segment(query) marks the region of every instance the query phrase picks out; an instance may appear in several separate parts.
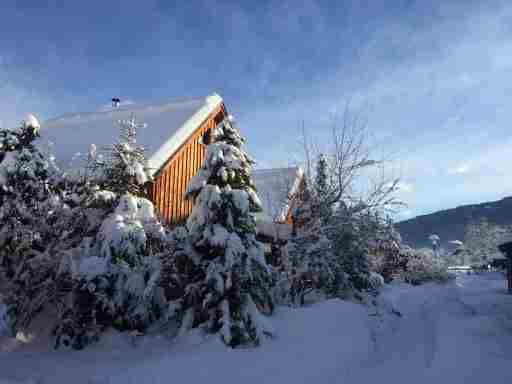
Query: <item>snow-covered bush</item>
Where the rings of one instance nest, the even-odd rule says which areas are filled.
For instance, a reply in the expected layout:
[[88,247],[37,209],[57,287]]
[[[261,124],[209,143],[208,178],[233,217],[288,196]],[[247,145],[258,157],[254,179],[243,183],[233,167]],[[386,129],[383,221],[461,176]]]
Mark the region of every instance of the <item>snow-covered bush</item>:
[[382,222],[376,221],[375,230],[371,231],[371,235],[369,243],[370,247],[370,270],[379,274],[388,282],[405,270],[407,262],[406,255],[400,234],[395,229],[392,222],[386,220]]
[[87,256],[80,261],[73,272],[73,294],[63,312],[59,325],[56,330],[56,346],[62,345],[80,349],[99,338],[100,334],[104,328],[113,326],[121,330],[135,330],[143,331],[154,321],[159,318],[166,307],[166,302],[163,291],[159,284],[161,269],[160,259],[156,256],[141,257],[139,262],[133,266],[123,262],[114,263],[108,258],[96,256]]
[[[166,306],[164,291],[159,285],[162,271],[160,255],[166,242],[166,233],[155,214],[152,203],[146,199],[127,194],[120,197],[114,210],[105,217],[94,236],[84,238],[77,256],[62,260],[60,273],[71,276],[72,292],[65,305],[61,310],[62,316],[56,331],[57,345],[65,345],[80,349],[92,341],[97,340],[104,327],[114,326],[121,330],[130,329],[143,330],[161,316]],[[105,197],[104,193],[99,195]]]
[[251,176],[252,161],[242,148],[244,141],[231,118],[227,118],[216,127],[213,133],[213,142],[207,146],[205,160],[197,175],[192,178],[187,191],[187,197],[195,200],[194,208],[186,223],[190,252],[178,261],[178,275],[186,276],[184,296],[173,305],[177,312],[182,332],[192,327],[203,326],[209,332],[219,333],[227,345],[234,346],[248,342],[256,344],[273,332],[262,313],[272,313],[273,302],[270,292],[270,271],[265,261],[263,245],[256,240],[256,226],[253,213],[262,209]]
[[280,293],[281,301],[287,302],[294,305],[304,305],[307,294],[315,292],[317,296],[330,297],[344,295],[350,287],[348,274],[343,270],[341,261],[329,238],[319,230],[314,230],[312,226],[300,231],[287,245],[282,267],[284,276],[288,281],[288,290]]
[[405,282],[416,285],[431,281],[443,282],[449,280],[450,277],[447,270],[447,265],[441,258],[434,256],[432,251],[425,249],[419,249],[417,250],[409,248],[404,248],[403,252],[405,253],[407,260],[407,264],[405,270],[401,273],[401,277]]
[[343,271],[348,275],[348,279],[352,287],[359,292],[369,288],[370,265],[369,262],[369,247],[365,237],[365,222],[364,216],[355,215],[354,216],[341,213],[334,225],[333,244],[338,253]]
[[369,279],[369,283],[372,289],[377,290],[382,287],[385,283],[384,278],[379,274],[375,272],[371,272],[370,275]]

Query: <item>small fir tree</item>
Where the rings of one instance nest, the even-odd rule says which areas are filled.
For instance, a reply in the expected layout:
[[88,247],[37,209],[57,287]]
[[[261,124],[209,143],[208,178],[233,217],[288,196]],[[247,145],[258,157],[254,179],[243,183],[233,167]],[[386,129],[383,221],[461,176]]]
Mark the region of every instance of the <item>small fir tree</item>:
[[332,196],[330,174],[328,167],[328,163],[324,155],[322,153],[318,159],[316,165],[316,169],[314,181],[315,203],[318,215],[324,222],[328,222],[332,213],[332,208],[330,202]]
[[144,147],[137,145],[137,130],[145,127],[145,124],[137,122],[135,114],[132,114],[129,119],[117,121],[121,128],[120,136],[117,142],[107,149],[106,156],[97,156],[95,148],[89,151],[90,153],[89,157],[92,159],[90,167],[95,178],[101,189],[107,190],[115,193],[120,196],[126,193],[141,197],[147,197],[146,184],[151,178],[145,155]]
[[252,161],[242,148],[244,141],[231,118],[227,118],[215,128],[212,137],[214,142],[207,146],[205,160],[197,175],[192,178],[186,194],[187,198],[195,200],[194,208],[186,224],[189,234],[191,251],[186,262],[182,262],[182,267],[188,268],[189,274],[184,297],[178,302],[178,312],[182,330],[202,325],[210,332],[219,332],[224,342],[230,347],[249,342],[258,344],[264,336],[273,333],[262,312],[271,313],[273,309],[273,301],[270,294],[270,274],[266,263],[262,244],[256,240],[256,226],[253,214],[262,208],[251,177]]

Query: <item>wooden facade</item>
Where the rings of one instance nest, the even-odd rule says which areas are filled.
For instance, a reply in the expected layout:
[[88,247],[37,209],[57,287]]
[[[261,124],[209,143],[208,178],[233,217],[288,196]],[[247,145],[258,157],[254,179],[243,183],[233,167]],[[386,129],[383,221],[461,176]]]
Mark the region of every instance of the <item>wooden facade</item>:
[[205,146],[201,138],[208,138],[213,128],[225,118],[226,111],[223,103],[218,106],[196,130],[178,149],[154,175],[154,179],[149,188],[149,196],[163,220],[172,225],[178,224],[184,222],[191,212],[193,206],[193,202],[184,198],[185,191],[191,178],[195,175],[200,168],[205,158]]
[[300,227],[305,224],[301,221],[296,222],[296,220],[294,217],[294,211],[299,208],[302,203],[301,199],[304,189],[305,185],[304,176],[301,174],[298,186],[294,193],[290,198],[291,200],[289,204],[288,212],[286,214],[286,218],[282,223],[288,224],[295,228],[296,227]]

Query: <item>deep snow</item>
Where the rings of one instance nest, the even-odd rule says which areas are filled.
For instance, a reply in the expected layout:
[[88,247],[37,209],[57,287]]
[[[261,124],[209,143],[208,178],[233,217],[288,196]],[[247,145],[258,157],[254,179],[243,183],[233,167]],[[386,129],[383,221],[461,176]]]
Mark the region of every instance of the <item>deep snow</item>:
[[162,333],[140,337],[135,340],[127,334],[110,333],[98,344],[84,351],[48,350],[48,337],[40,336],[25,344],[4,338],[0,340],[0,383],[155,383],[184,382],[193,384],[202,382],[223,383],[367,383],[374,382],[407,383],[485,383],[512,383],[512,296],[506,295],[504,276],[495,272],[478,275],[459,274],[455,281],[442,285],[430,284],[418,287],[399,284],[384,287],[376,306],[370,307],[334,300],[298,309],[280,308],[272,319],[278,337],[255,349],[227,350],[216,337],[205,337],[195,332],[173,341]]

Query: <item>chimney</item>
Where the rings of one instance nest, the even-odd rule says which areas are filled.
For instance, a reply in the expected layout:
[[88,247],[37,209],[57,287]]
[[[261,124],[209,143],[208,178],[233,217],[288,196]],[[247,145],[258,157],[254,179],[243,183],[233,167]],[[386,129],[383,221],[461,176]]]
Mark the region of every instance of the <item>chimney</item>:
[[120,99],[118,98],[114,98],[110,99],[112,100],[112,105],[114,109],[119,108],[120,104]]

